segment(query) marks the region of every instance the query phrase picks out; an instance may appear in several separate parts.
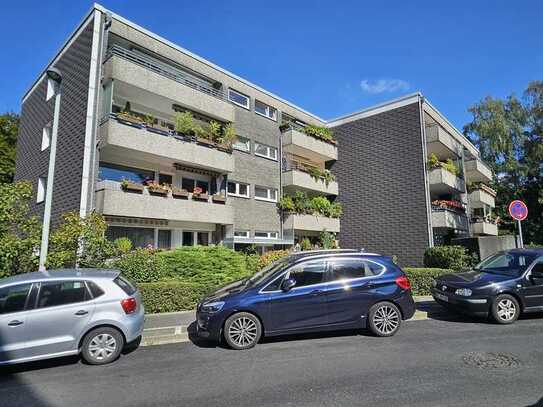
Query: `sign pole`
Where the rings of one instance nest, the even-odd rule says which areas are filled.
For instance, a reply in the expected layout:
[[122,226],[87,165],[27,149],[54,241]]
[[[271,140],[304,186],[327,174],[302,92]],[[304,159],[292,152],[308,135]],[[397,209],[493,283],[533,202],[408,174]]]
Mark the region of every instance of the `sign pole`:
[[523,242],[523,238],[521,222],[522,221],[518,220],[517,221],[519,236],[519,244],[520,248],[524,248]]

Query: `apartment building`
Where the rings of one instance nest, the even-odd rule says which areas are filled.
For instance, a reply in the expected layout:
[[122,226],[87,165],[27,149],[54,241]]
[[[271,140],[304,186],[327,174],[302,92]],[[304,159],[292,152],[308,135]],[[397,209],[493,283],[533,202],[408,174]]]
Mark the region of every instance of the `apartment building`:
[[[361,247],[397,256],[402,264],[420,265],[423,249],[431,245],[445,243],[453,236],[498,233],[491,219],[495,193],[483,184],[492,176],[475,147],[418,93],[328,122],[111,12],[96,4],[46,68],[55,67],[63,74],[60,86],[43,71],[23,98],[15,178],[30,180],[36,188],[32,211],[42,216],[47,187],[52,188],[51,220],[54,225],[65,211],[78,211],[82,217],[94,210],[106,216],[110,238],[129,237],[135,245],[169,248],[185,245],[223,244],[238,249],[254,245],[261,249],[289,247],[305,238],[315,241],[323,230],[338,235],[342,247]],[[341,222],[338,214],[280,209],[279,201],[284,197],[325,198],[325,206],[344,205]],[[61,90],[54,182],[48,182],[55,96]],[[230,144],[224,141],[229,133],[236,133]],[[332,129],[335,139],[329,138],[328,129]]]

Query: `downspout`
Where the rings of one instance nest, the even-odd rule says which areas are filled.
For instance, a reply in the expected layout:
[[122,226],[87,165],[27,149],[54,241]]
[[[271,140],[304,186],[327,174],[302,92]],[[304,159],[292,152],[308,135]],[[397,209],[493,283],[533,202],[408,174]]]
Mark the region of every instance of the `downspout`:
[[[283,132],[279,129],[280,133],[279,140],[279,198],[280,200],[283,196],[282,174],[283,172]],[[284,214],[281,209],[280,216],[280,238],[284,243]],[[282,121],[282,111],[277,119],[280,124]]]
[[427,140],[425,130],[425,125],[423,109],[424,99],[423,95],[419,95],[418,101],[419,107],[419,117],[421,137],[422,148],[423,156],[423,167],[424,181],[426,201],[427,221],[428,237],[428,246],[433,248],[434,244],[432,222],[432,214],[430,196],[429,180],[428,178],[427,165],[426,163],[428,158],[427,147]]

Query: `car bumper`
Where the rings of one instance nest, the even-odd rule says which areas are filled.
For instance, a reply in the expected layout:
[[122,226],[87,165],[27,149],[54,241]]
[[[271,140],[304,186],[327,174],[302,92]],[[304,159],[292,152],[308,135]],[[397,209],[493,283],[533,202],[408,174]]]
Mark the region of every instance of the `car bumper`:
[[407,290],[405,290],[400,297],[396,298],[395,301],[399,306],[401,310],[404,321],[405,320],[412,318],[415,313],[416,309],[416,305],[413,299],[411,292]]
[[209,313],[197,312],[196,317],[197,325],[196,323],[197,336],[201,338],[213,341],[220,341],[223,319],[222,313],[210,314]]
[[140,306],[138,312],[133,314],[128,315],[122,320],[123,326],[123,330],[126,337],[126,342],[131,343],[138,340],[138,338],[142,336],[144,327],[144,321],[145,317],[144,310],[143,306]]
[[431,292],[432,296],[437,303],[447,308],[454,309],[454,310],[468,314],[479,316],[488,316],[490,301],[488,298],[472,298],[459,296],[451,293],[446,293],[432,288]]

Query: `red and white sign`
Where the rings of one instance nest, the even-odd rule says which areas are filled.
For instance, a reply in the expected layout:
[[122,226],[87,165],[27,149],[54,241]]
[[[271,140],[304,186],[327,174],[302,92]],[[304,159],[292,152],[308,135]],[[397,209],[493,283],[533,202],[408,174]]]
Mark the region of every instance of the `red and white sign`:
[[528,215],[528,209],[526,205],[523,201],[517,200],[515,200],[510,203],[509,208],[509,213],[512,218],[519,221],[522,221],[526,219]]

